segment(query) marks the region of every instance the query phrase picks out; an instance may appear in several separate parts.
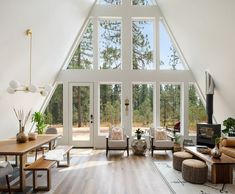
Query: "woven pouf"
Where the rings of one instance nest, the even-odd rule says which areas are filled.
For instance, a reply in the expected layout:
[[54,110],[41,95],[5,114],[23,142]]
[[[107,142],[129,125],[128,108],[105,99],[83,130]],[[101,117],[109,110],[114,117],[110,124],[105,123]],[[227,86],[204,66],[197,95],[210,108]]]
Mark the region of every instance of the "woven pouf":
[[187,152],[181,151],[183,152],[175,152],[173,155],[173,168],[179,171],[181,171],[182,166],[182,162],[186,159],[192,159],[193,157],[193,155]]
[[191,183],[202,184],[206,182],[207,180],[208,170],[208,166],[203,162],[199,160],[193,159],[187,159],[183,161],[182,166],[182,176],[184,180]]

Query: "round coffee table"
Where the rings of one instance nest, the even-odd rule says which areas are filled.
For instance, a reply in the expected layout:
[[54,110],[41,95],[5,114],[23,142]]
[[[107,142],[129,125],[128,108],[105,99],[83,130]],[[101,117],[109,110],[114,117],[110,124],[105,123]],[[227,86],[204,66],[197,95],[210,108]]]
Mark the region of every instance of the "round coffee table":
[[138,155],[145,155],[147,148],[147,143],[145,139],[143,138],[139,139],[138,141],[138,139],[134,139],[131,144],[131,149],[132,147],[133,154]]

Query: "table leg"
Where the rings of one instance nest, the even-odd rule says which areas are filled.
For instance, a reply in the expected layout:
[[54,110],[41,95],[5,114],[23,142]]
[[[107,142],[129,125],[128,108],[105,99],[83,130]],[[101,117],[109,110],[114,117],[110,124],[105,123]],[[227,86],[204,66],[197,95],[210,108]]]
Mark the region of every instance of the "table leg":
[[49,144],[49,150],[52,150],[52,141],[50,141]]
[[19,176],[20,180],[19,178],[20,186],[20,191],[23,191],[25,187],[25,178],[26,180],[24,168],[26,163],[26,156],[28,155],[24,154],[22,155],[20,155],[19,158],[19,164],[20,162],[19,167],[19,172],[20,178]]
[[233,182],[233,170],[232,165],[228,165],[227,163],[227,165],[217,164],[213,164],[211,170],[211,181],[213,184],[224,183],[232,184]]

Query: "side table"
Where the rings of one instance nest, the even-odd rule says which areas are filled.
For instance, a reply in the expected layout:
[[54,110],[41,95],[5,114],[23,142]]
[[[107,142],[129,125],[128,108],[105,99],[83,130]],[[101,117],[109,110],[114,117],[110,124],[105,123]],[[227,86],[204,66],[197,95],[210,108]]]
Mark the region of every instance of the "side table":
[[145,139],[143,138],[139,139],[138,141],[138,139],[134,139],[131,144],[131,149],[132,147],[133,154],[138,155],[145,155],[147,148],[147,143]]

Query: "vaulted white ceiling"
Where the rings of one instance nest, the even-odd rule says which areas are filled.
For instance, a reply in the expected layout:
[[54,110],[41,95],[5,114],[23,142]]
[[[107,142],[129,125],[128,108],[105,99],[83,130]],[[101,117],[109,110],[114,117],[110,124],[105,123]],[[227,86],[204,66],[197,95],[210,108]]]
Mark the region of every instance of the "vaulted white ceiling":
[[32,82],[37,85],[42,85],[46,83],[52,84],[61,68],[67,55],[84,23],[95,1],[96,0],[19,0],[1,0],[0,3],[0,64],[0,76],[1,80],[0,85],[0,138],[3,138],[15,135],[18,128],[18,124],[12,109],[13,107],[20,108],[27,110],[39,111],[45,99],[39,94],[25,94],[21,92],[11,95],[6,92],[7,87],[10,80],[15,79],[23,83],[27,84],[29,80],[29,39],[25,36],[25,32],[28,28],[32,29],[33,33],[32,74]]
[[[22,108],[27,111],[31,108],[35,111],[39,110],[45,99],[38,94],[29,94],[19,93],[11,95],[6,92],[10,79],[16,79],[24,83],[28,82],[29,61],[28,38],[24,35],[25,30],[29,28],[33,30],[33,43],[32,82],[38,85],[42,85],[46,83],[53,83],[68,54],[90,11],[95,0],[17,0],[0,0],[0,69],[1,67],[0,76],[1,80],[0,85],[0,139],[14,135],[18,129],[18,124],[12,110],[13,107]],[[227,116],[235,116],[235,78],[234,74],[235,68],[234,62],[235,46],[235,0],[157,0],[164,16],[202,91],[204,93],[205,83],[205,78],[204,74],[205,70],[209,71],[213,77],[216,85],[214,105],[214,111],[216,119],[220,124]]]
[[235,117],[235,78],[234,74],[235,70],[235,64],[234,60],[235,52],[235,1],[233,0],[157,0],[158,3],[167,22],[193,73],[203,93],[205,94],[205,70],[209,71],[213,77],[216,86],[214,98],[214,114],[218,123],[220,123],[229,116]]

